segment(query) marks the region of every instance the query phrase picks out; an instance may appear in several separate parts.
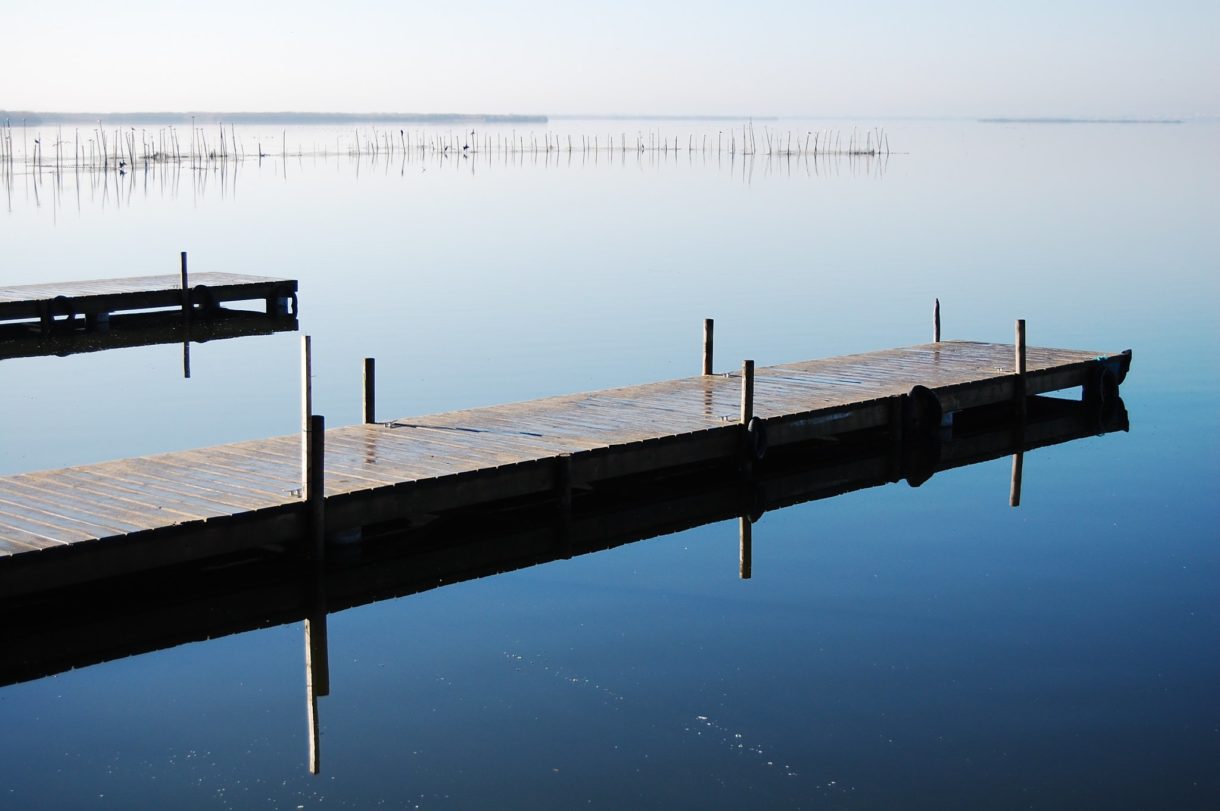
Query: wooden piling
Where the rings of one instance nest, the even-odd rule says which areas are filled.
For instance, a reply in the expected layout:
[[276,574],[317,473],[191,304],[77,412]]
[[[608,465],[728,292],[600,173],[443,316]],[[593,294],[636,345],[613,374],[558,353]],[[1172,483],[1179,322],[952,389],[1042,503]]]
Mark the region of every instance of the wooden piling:
[[936,298],[934,305],[933,332],[933,341],[937,343],[941,342],[941,319],[939,298]]
[[[1024,426],[1026,415],[1026,372],[1027,368],[1025,319],[1018,319],[1015,324],[1015,366],[1016,380],[1015,389],[1017,425],[1016,433],[1019,447],[1023,444]],[[1019,451],[1013,455],[1010,489],[1010,507],[1016,507],[1020,505],[1021,496],[1023,453]]]
[[1015,370],[1016,378],[1015,395],[1018,415],[1024,418],[1026,398],[1026,331],[1024,319],[1017,319],[1015,326]]
[[364,358],[363,367],[363,420],[365,424],[375,423],[375,358]]
[[301,377],[300,384],[301,406],[301,462],[302,494],[304,498],[308,487],[309,454],[309,441],[310,419],[312,415],[311,348],[311,337],[303,334],[301,342]]
[[742,381],[740,417],[740,423],[743,427],[748,425],[753,416],[754,382],[754,360],[743,360],[741,373]]
[[320,415],[311,415],[306,436],[307,460],[304,494],[309,516],[310,550],[314,560],[322,560],[325,550],[325,418]]
[[702,375],[711,375],[713,367],[714,322],[712,318],[708,318],[703,320],[703,338],[702,371]]

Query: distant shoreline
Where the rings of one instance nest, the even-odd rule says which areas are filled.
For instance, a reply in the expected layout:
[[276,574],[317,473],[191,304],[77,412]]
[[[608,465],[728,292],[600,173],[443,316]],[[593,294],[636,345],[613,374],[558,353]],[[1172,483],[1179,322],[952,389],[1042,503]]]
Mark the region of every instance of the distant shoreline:
[[272,124],[291,125],[386,124],[545,124],[549,119],[543,115],[432,113],[330,113],[308,112],[114,112],[110,113],[9,111],[0,110],[0,120],[15,126],[23,121],[28,125],[39,125],[68,123],[170,125],[195,124]]
[[1181,124],[1185,122],[1181,119],[1140,119],[1118,118],[1077,118],[1055,117],[1006,117],[1004,118],[982,118],[977,120],[981,123],[1000,123],[1005,124],[1012,123],[1035,124]]

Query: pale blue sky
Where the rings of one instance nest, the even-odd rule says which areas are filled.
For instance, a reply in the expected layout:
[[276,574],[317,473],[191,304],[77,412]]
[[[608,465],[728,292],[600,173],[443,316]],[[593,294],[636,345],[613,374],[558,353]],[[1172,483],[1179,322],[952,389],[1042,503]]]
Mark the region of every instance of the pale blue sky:
[[972,116],[981,115],[1180,116],[1220,115],[1220,3],[1170,0],[1163,2],[918,2],[656,2],[577,3],[471,0],[455,3],[212,0],[206,3],[130,0],[118,4],[68,0],[52,4],[0,0],[4,34],[0,57],[0,108],[46,110],[256,110],[676,114]]

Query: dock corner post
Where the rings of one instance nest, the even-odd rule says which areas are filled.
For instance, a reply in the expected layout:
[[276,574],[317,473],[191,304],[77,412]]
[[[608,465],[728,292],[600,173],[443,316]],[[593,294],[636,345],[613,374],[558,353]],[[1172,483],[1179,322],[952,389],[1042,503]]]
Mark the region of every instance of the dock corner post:
[[709,318],[704,318],[703,324],[702,375],[713,375],[714,320]]
[[941,315],[939,298],[936,298],[934,304],[933,331],[933,341],[937,343],[941,342]]
[[741,374],[742,380],[740,422],[743,427],[748,425],[753,416],[754,386],[754,360],[743,360]]
[[365,425],[375,423],[375,396],[376,392],[375,373],[375,358],[368,357],[363,360],[363,416]]

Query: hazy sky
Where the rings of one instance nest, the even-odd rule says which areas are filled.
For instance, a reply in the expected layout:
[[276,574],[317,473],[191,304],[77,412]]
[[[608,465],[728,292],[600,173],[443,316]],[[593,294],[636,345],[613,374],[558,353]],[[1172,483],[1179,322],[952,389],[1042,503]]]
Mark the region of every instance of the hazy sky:
[[85,111],[186,110],[250,110],[541,113],[974,116],[985,115],[1177,116],[1220,114],[1220,1],[1086,2],[958,2],[954,0],[843,2],[676,2],[628,0],[601,3],[468,0],[460,2],[265,0],[57,2],[0,1],[0,108]]

